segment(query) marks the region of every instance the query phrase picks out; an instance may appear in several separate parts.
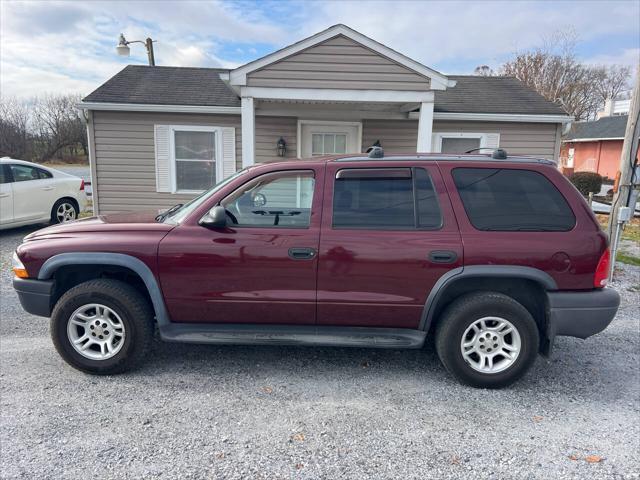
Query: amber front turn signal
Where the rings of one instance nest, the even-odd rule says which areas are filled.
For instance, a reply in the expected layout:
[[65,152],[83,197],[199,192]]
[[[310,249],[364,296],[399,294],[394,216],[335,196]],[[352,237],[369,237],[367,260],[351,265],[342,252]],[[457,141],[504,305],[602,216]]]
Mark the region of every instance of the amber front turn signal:
[[20,278],[27,278],[29,277],[28,272],[15,252],[14,253],[12,259],[12,269],[15,275]]

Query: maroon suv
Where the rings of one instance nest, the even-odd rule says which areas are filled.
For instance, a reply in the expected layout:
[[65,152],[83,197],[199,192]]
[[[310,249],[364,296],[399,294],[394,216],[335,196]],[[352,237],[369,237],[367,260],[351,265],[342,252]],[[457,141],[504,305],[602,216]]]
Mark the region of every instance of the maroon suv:
[[44,229],[27,236],[14,257],[14,286],[26,311],[51,318],[51,335],[58,351],[70,365],[89,373],[110,374],[125,371],[146,357],[156,325],[164,342],[312,345],[390,348],[420,348],[431,334],[442,363],[458,380],[474,386],[495,387],[509,385],[525,373],[540,352],[548,355],[557,334],[585,338],[602,331],[613,320],[619,304],[618,293],[605,287],[609,258],[607,240],[583,198],[549,160],[508,156],[500,150],[490,155],[384,155],[377,148],[368,156],[347,156],[257,165],[240,171],[190,202],[160,214],[136,213],[100,216]]

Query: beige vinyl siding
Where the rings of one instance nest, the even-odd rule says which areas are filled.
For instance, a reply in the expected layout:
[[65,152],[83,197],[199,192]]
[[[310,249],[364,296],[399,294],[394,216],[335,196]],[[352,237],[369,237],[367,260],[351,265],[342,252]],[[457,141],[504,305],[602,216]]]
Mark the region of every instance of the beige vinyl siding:
[[417,145],[418,121],[410,120],[363,120],[362,147],[364,151],[373,144],[376,140],[380,140],[382,147],[388,152],[416,152]]
[[195,195],[163,193],[156,192],[155,152],[154,145],[154,124],[235,127],[236,155],[236,167],[241,168],[241,139],[240,116],[234,115],[169,114],[157,113],[117,112],[93,111],[93,135],[95,147],[95,166],[97,181],[97,193],[99,212],[104,213],[150,209],[161,209],[192,199]]
[[247,79],[247,86],[267,87],[316,88],[397,90],[425,91],[430,89],[430,79],[379,54],[346,37],[340,35],[248,74]]
[[265,163],[284,160],[277,155],[276,144],[280,137],[284,137],[287,147],[285,158],[296,158],[297,154],[297,117],[284,117],[256,116],[255,121],[255,163]]
[[518,155],[524,155],[555,159],[557,123],[493,122],[476,122],[442,121],[435,120],[433,127],[433,132],[500,133],[499,147],[505,149],[509,154]]
[[[433,126],[433,133],[442,132],[495,133],[500,134],[500,147],[505,149],[509,154],[520,155],[527,155],[553,159],[557,159],[557,124],[547,123],[497,122],[451,121],[436,121]],[[363,150],[372,145],[376,140],[380,140],[383,147],[387,152],[416,152],[418,122],[414,120],[363,120]]]

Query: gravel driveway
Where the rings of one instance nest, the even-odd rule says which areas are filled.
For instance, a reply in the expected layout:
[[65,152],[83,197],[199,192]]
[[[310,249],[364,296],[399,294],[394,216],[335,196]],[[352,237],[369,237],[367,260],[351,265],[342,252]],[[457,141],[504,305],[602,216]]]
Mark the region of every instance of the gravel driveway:
[[540,358],[525,379],[507,391],[482,391],[460,386],[443,371],[432,348],[416,351],[377,351],[361,349],[209,346],[157,344],[145,367],[134,373],[111,377],[94,377],[74,371],[57,356],[48,335],[48,320],[24,314],[11,287],[10,255],[28,229],[0,232],[0,375],[1,379],[0,472],[3,478],[295,478],[494,478],[498,479],[559,478],[638,478],[640,474],[640,269],[623,265],[618,284],[624,300],[617,318],[608,330],[586,341],[561,337],[551,361]]

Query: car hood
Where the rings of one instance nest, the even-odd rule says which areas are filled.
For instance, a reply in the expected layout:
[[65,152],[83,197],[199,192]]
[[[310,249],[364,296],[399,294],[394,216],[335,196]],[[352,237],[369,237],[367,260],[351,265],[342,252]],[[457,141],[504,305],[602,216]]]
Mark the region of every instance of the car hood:
[[157,222],[155,218],[158,214],[157,210],[114,214],[102,215],[82,219],[67,223],[50,226],[32,233],[24,238],[25,241],[40,239],[53,235],[56,236],[75,235],[79,233],[100,232],[133,231],[152,231],[167,232],[176,226],[176,225]]

